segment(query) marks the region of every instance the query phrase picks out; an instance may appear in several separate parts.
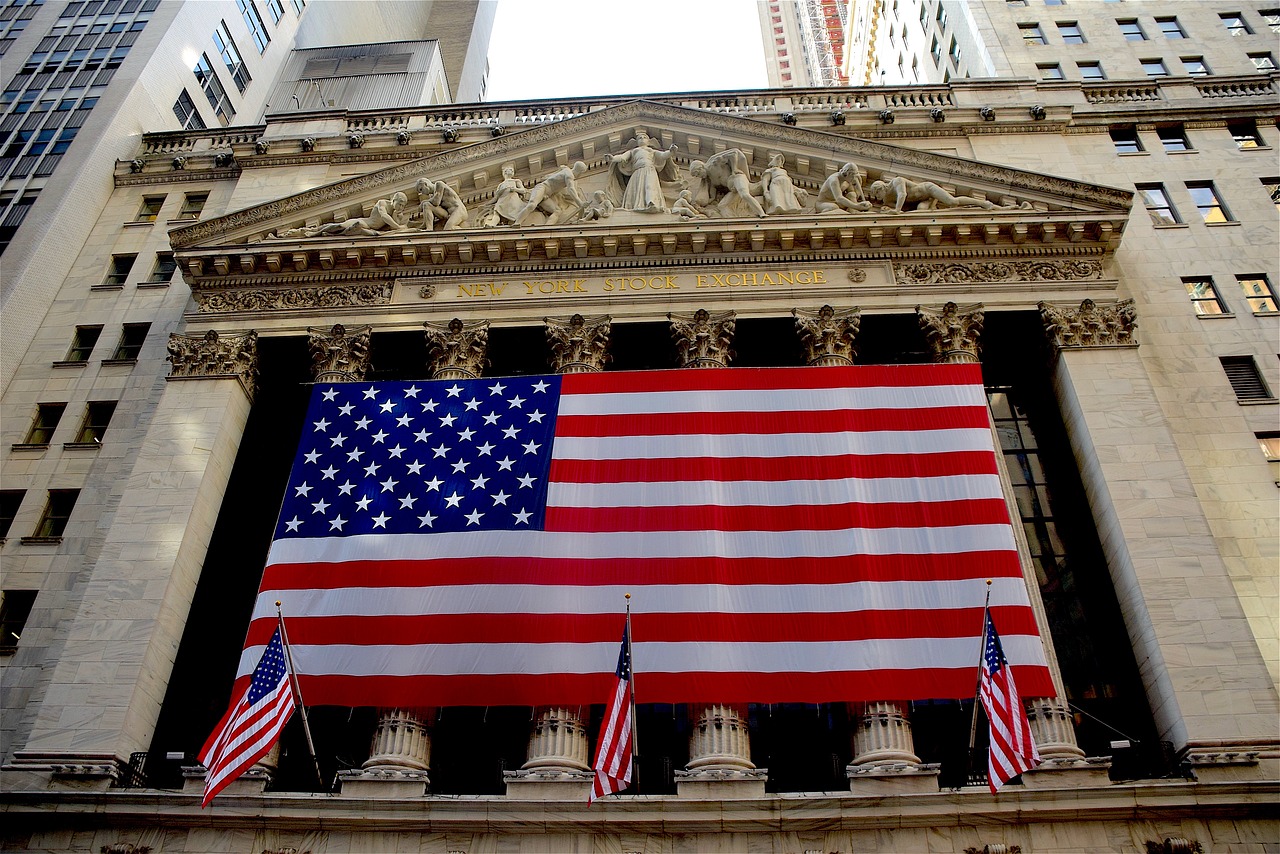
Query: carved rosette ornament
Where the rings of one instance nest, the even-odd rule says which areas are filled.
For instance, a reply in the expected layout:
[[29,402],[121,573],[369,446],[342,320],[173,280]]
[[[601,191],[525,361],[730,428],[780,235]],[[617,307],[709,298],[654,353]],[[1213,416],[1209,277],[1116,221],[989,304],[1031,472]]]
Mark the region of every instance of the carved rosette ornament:
[[948,302],[939,310],[917,305],[916,309],[920,325],[934,354],[935,361],[945,363],[979,362],[980,341],[984,320],[983,304],[976,304],[960,308],[955,302]]
[[816,311],[801,309],[793,309],[796,331],[806,352],[806,365],[817,366],[852,365],[856,350],[853,343],[860,327],[860,307],[836,310],[831,305],[824,305]]
[[455,317],[446,325],[424,322],[426,341],[429,355],[428,364],[433,379],[474,379],[481,375],[484,367],[488,365],[487,351],[489,320],[465,322]]
[[715,368],[726,367],[736,354],[731,348],[736,326],[736,312],[730,311],[712,314],[702,308],[691,314],[675,313],[668,314],[672,334],[678,353],[678,366],[684,368]]
[[330,329],[309,328],[309,346],[312,362],[313,376],[316,382],[358,382],[363,380],[371,366],[370,353],[371,326],[365,326],[349,333],[342,324],[336,324]]
[[258,374],[257,333],[251,330],[241,335],[221,336],[213,329],[200,336],[192,336],[174,333],[169,336],[167,359],[172,365],[168,380],[201,379],[237,379],[251,401],[254,396]]
[[1138,347],[1134,334],[1138,325],[1133,299],[1127,299],[1101,304],[1086,298],[1078,308],[1065,307],[1045,302],[1037,304],[1051,345],[1057,350],[1091,347]]
[[567,319],[545,317],[544,321],[546,336],[551,352],[549,363],[557,373],[565,374],[601,371],[611,358],[608,351],[611,328],[611,317],[606,315],[585,318],[580,314],[576,314]]

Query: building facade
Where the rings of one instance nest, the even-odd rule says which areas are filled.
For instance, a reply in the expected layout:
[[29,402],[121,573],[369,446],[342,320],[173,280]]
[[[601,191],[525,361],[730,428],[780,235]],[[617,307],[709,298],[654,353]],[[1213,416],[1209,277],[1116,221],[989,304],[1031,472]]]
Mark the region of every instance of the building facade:
[[[1251,72],[1109,83],[967,80],[910,88],[804,89],[373,110],[305,109],[269,115],[261,125],[154,132],[115,159],[108,191],[30,336],[5,396],[4,475],[3,839],[8,847],[60,851],[703,851],[1259,851],[1274,843],[1277,827],[1277,414],[1277,74]],[[972,701],[643,706],[639,780],[632,793],[586,808],[587,764],[600,708],[312,709],[322,779],[316,782],[300,735],[202,812],[195,753],[225,707],[312,383],[686,367],[696,334],[703,363],[725,366],[980,362],[1010,511],[1057,695],[1025,698],[1045,764],[993,797],[965,749]],[[676,167],[637,211],[607,195],[611,162],[651,145]]]

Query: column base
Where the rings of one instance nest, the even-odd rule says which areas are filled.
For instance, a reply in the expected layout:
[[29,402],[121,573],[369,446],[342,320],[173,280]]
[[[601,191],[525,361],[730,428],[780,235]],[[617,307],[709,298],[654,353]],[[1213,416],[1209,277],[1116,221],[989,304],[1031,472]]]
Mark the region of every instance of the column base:
[[940,764],[923,764],[901,763],[897,764],[863,765],[851,765],[846,768],[846,774],[850,782],[850,791],[856,795],[885,795],[935,793],[939,791],[938,779],[940,771]]
[[[265,793],[274,775],[265,768],[255,766],[245,771],[242,775],[222,789],[219,795],[259,795]],[[207,768],[201,764],[194,766],[183,766],[181,770],[184,780],[182,794],[203,795],[207,777]]]
[[1197,781],[1206,783],[1275,780],[1280,779],[1280,746],[1254,743],[1244,744],[1227,744],[1211,746],[1193,746],[1187,750],[1184,759],[1192,770]]
[[760,798],[765,796],[765,786],[768,774],[767,769],[716,769],[678,770],[674,773],[678,797],[696,799],[720,800]]
[[594,772],[559,768],[540,768],[503,772],[507,797],[514,800],[531,801],[587,801],[594,781]]
[[1106,756],[1070,759],[1046,759],[1037,767],[1021,775],[1023,785],[1028,789],[1040,789],[1106,787],[1111,785],[1109,770],[1111,766],[1111,758]]
[[43,753],[17,751],[11,763],[4,766],[2,770],[5,791],[60,790],[89,791],[105,791],[111,788],[121,776],[121,760],[108,754],[89,754],[83,755]]
[[427,771],[403,768],[376,767],[368,769],[352,769],[339,772],[340,790],[343,795],[360,798],[381,799],[408,799],[425,797],[429,784],[429,776]]

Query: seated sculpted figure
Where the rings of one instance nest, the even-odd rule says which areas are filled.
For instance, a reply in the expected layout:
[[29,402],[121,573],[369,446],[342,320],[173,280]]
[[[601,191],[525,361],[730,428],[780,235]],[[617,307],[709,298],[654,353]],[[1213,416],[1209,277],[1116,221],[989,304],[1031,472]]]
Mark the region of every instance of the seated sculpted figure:
[[515,225],[523,225],[534,210],[540,210],[547,215],[546,225],[553,225],[567,220],[588,207],[588,201],[577,184],[577,178],[586,173],[587,167],[583,161],[577,161],[571,166],[563,166],[553,172],[532,188],[525,203],[515,216],[514,221]]
[[770,159],[768,168],[761,174],[761,186],[765,213],[771,215],[799,213],[808,202],[808,195],[803,189],[795,186],[784,166],[785,160],[783,154],[775,154]]
[[968,196],[953,196],[935,183],[929,181],[917,182],[898,176],[885,176],[868,187],[868,196],[896,212],[931,209],[939,207],[977,207],[993,211],[1001,207],[988,201]]
[[604,190],[595,190],[587,205],[580,214],[579,219],[583,221],[601,220],[610,217],[615,209],[615,205]]
[[675,214],[685,219],[702,218],[706,218],[708,215],[695,205],[692,200],[692,191],[686,189],[681,191],[676,201],[672,206],[671,213]]
[[502,167],[503,180],[498,184],[495,193],[491,220],[488,225],[514,224],[518,213],[522,210],[530,192],[520,179],[516,178],[514,168],[509,165]]
[[468,212],[457,192],[445,182],[422,178],[417,181],[416,187],[420,201],[419,212],[423,230],[431,231],[437,217],[445,220],[443,230],[452,230],[460,228],[467,222]]
[[[753,187],[749,180],[749,157],[738,148],[731,148],[708,157],[706,161],[694,160],[689,167],[692,175],[699,180],[699,188],[694,197],[706,204],[714,204],[721,216],[743,215],[748,213],[761,218],[766,215],[764,209],[753,196],[753,190],[758,190],[758,186]],[[725,196],[719,196],[723,189]]]
[[816,213],[826,213],[835,211],[860,212],[869,210],[872,206],[865,198],[857,167],[852,163],[845,163],[838,171],[827,177],[819,191],[816,207]]

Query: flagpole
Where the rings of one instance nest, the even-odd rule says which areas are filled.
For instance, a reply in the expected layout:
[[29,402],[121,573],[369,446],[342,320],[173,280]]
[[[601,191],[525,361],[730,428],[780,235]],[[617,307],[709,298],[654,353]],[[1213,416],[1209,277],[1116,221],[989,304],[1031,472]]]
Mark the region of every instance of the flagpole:
[[980,700],[982,674],[985,661],[986,631],[989,620],[988,616],[992,579],[987,579],[986,584],[986,599],[984,604],[977,676],[974,695],[974,706],[971,718],[971,727],[969,737],[969,759],[970,765],[976,740],[977,718],[977,712]]
[[306,709],[301,693],[281,608],[281,601],[276,601],[278,621],[282,644],[288,663],[288,672],[291,686],[296,706],[301,715],[305,737],[318,781],[322,789],[326,787],[321,773],[309,725]]
[[639,782],[637,715],[635,697],[635,664],[632,651],[631,616],[630,604],[631,594],[626,592],[626,622],[627,658],[630,663],[630,676],[629,680],[632,756],[634,760],[632,774],[634,783],[638,788]]

